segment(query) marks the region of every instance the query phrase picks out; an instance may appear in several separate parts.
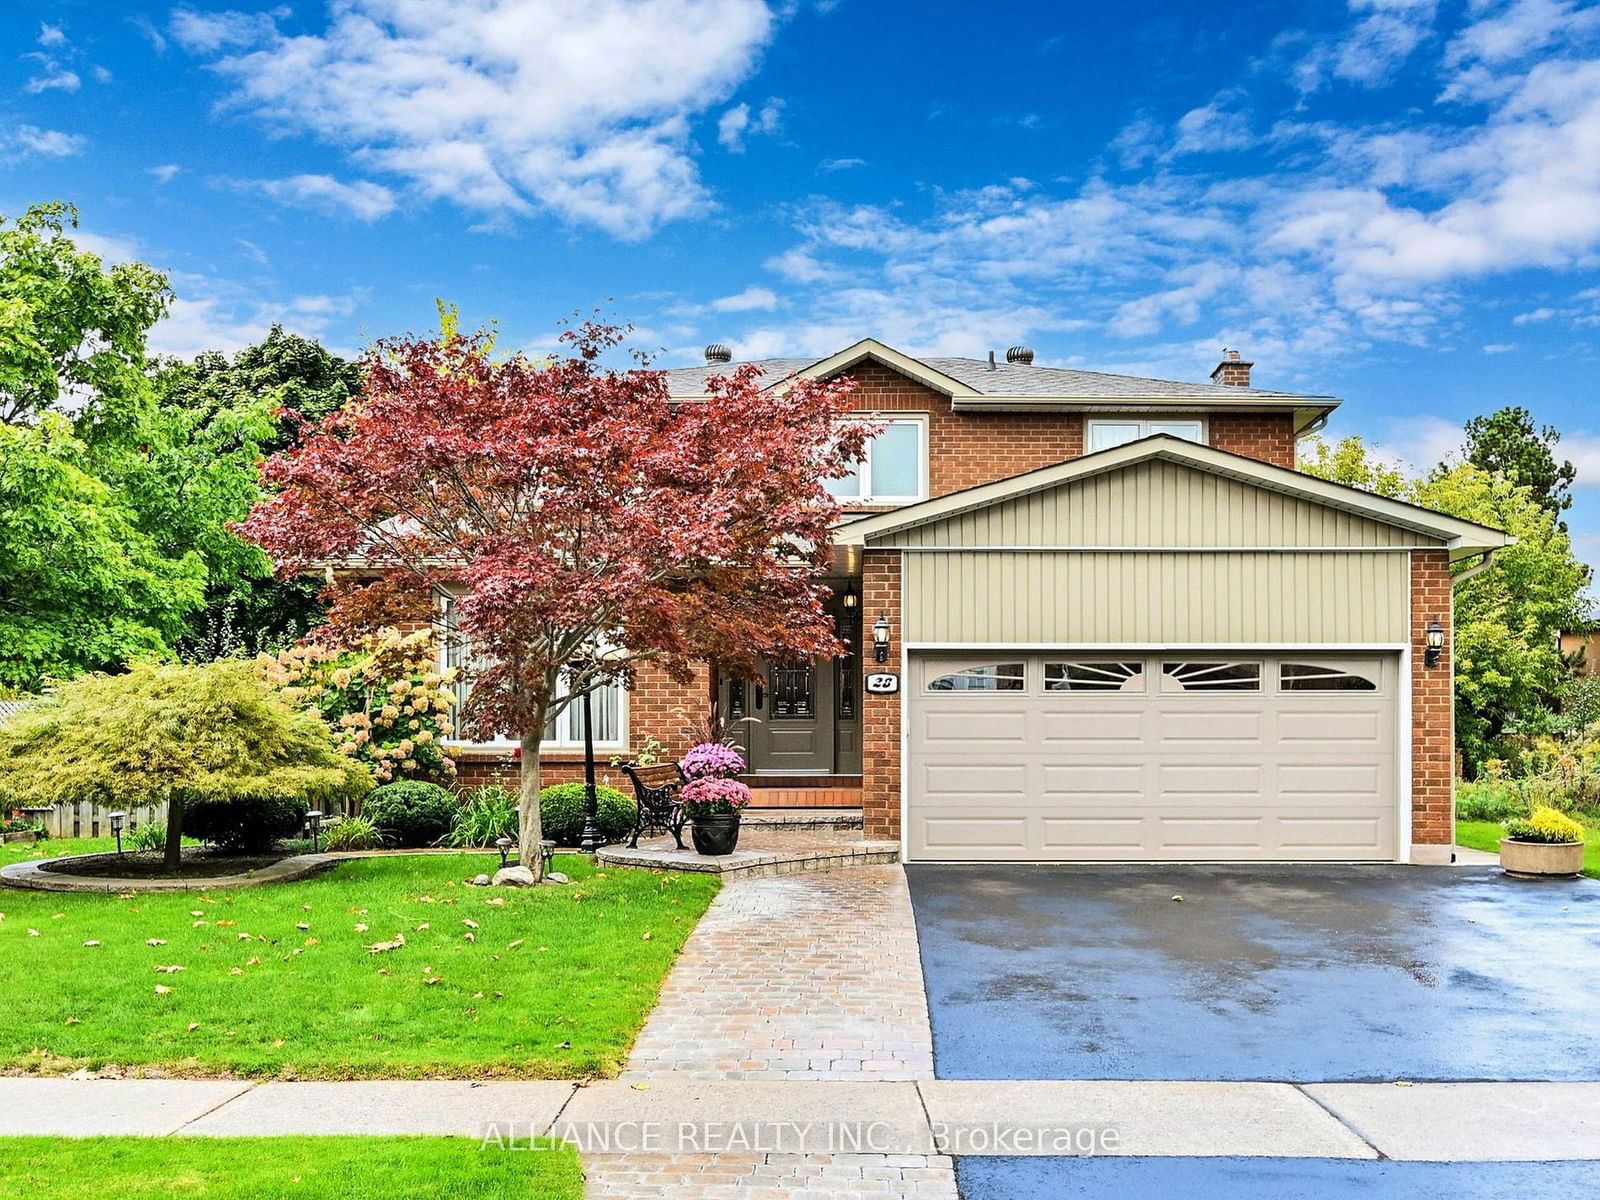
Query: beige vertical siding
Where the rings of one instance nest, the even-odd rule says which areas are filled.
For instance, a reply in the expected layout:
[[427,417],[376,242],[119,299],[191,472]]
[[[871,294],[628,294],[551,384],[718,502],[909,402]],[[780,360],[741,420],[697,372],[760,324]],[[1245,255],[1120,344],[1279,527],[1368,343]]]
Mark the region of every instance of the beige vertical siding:
[[882,543],[906,546],[1217,546],[1390,547],[1442,544],[1437,539],[1358,515],[1174,463],[1156,461],[1074,482],[1060,487],[886,536]]
[[1151,552],[909,551],[904,556],[904,637],[913,642],[1011,643],[1393,643],[1407,640],[1410,560],[1403,552]]

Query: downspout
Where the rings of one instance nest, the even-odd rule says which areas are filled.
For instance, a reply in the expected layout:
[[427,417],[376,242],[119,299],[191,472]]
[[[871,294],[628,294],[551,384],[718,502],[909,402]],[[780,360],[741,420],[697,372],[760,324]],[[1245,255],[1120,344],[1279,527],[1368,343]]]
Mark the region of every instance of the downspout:
[[1494,556],[1499,547],[1494,547],[1486,550],[1481,562],[1466,570],[1452,576],[1452,587],[1468,580],[1480,574],[1490,567]]

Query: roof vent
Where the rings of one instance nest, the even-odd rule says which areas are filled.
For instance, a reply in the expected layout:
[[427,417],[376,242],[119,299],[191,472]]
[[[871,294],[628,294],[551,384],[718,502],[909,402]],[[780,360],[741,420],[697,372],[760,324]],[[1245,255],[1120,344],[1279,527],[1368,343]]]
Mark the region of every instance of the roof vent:
[[729,363],[732,358],[732,351],[727,345],[719,343],[713,343],[706,346],[704,353],[705,361],[709,364]]
[[1027,366],[1032,365],[1034,358],[1034,349],[1024,346],[1013,346],[1006,351],[1006,361],[1011,364]]

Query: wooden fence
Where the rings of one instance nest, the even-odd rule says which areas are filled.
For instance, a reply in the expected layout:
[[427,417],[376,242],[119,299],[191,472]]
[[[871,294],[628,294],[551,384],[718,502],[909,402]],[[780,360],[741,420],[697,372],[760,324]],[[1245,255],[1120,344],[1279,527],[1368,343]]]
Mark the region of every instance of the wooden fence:
[[[42,821],[49,836],[57,838],[112,836],[109,814],[116,809],[85,803],[56,805],[46,813],[37,814]],[[164,805],[125,809],[128,815],[124,823],[124,839],[135,829],[149,823],[164,824]]]

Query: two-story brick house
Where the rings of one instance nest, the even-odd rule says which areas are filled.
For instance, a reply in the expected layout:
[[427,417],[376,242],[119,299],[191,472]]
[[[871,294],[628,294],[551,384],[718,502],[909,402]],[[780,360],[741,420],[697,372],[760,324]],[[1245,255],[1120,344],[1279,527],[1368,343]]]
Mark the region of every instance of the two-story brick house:
[[[837,534],[834,610],[848,653],[830,662],[767,663],[759,681],[642,678],[634,692],[601,697],[598,735],[603,754],[629,755],[651,735],[676,754],[691,720],[713,704],[744,732],[758,803],[861,806],[868,836],[899,839],[908,861],[1299,860],[1448,861],[1453,836],[1450,564],[1506,545],[1503,533],[1295,472],[1295,440],[1325,422],[1338,400],[1250,387],[1250,365],[1231,352],[1204,385],[1041,367],[1020,347],[996,359],[913,358],[869,338],[823,360],[776,359],[760,363],[775,388],[792,376],[853,378],[857,409],[886,421],[855,476],[836,487],[848,513]],[[716,346],[705,365],[668,372],[673,398],[692,403],[730,362]],[[556,733],[544,767],[553,779],[578,771],[576,716]],[[504,755],[493,747],[462,750],[464,777],[479,776]]]

